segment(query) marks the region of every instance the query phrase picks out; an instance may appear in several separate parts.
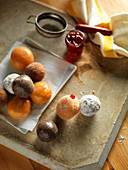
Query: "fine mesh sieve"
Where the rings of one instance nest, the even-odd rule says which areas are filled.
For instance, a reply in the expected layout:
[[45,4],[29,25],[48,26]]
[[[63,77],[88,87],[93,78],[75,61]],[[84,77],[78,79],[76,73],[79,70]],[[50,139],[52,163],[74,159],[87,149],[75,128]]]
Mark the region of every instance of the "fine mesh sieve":
[[[56,37],[61,35],[67,28],[68,24],[65,18],[60,15],[56,13],[48,12],[44,12],[46,13],[42,13],[36,16],[34,15],[29,16],[27,20],[27,23],[31,23],[36,25],[36,28],[38,32],[48,37]],[[35,18],[35,22],[31,21],[32,18]]]

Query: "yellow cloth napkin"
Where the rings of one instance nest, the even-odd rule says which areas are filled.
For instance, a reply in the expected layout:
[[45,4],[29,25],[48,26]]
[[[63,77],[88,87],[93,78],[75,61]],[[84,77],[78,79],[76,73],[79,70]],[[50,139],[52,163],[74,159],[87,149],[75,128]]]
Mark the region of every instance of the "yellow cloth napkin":
[[92,37],[91,33],[89,36],[90,38],[95,44],[100,45],[101,49],[101,52],[103,56],[111,58],[117,58],[128,57],[128,13],[121,13],[111,16],[109,20],[107,15],[104,10],[100,4],[98,0],[73,0],[68,4],[67,11],[67,12],[75,18],[79,23],[84,23],[93,26],[98,26],[111,29],[112,31],[112,35],[110,36],[105,36],[98,32],[94,35]]

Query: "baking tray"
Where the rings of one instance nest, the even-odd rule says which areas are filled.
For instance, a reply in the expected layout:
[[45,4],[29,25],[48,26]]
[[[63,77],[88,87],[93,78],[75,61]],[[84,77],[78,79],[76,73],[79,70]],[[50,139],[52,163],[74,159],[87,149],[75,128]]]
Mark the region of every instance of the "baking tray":
[[[54,98],[56,95],[76,70],[76,66],[67,62],[62,59],[57,55],[51,52],[47,52],[41,45],[27,37],[25,38],[24,38],[22,42],[15,42],[11,49],[9,51],[5,58],[2,61],[0,65],[1,74],[0,79],[0,87],[3,88],[3,81],[4,79],[7,75],[12,73],[25,74],[24,71],[19,71],[17,70],[11,65],[10,60],[11,52],[17,47],[21,46],[25,46],[29,48],[33,52],[34,56],[34,61],[37,61],[43,64],[45,68],[46,72],[46,74],[43,80],[44,81],[46,82],[51,86],[52,90],[52,96],[48,103],[42,104],[37,104],[32,102],[32,107],[31,114],[26,118],[20,120],[16,120],[11,117],[7,112],[7,106],[1,108],[0,113],[0,118],[4,119],[6,121],[20,131],[25,134],[26,133],[33,130],[37,123],[39,118]],[[11,98],[15,96],[10,94],[9,97]],[[33,47],[33,44],[36,44],[36,48]],[[34,43],[30,45],[30,40]],[[27,40],[29,40],[29,44],[28,45]]]

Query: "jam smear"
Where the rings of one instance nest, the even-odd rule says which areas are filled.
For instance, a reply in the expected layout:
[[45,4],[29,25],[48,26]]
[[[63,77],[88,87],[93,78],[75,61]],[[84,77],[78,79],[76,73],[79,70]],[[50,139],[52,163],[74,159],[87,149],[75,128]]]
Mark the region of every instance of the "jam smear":
[[71,94],[70,97],[70,98],[75,99],[75,95]]

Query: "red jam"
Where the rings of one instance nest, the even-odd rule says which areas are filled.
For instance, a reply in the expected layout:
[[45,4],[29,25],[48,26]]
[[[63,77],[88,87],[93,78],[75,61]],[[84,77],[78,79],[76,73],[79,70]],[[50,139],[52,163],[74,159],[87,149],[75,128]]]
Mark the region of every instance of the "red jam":
[[75,97],[72,93],[70,96],[70,98],[75,99]]
[[84,45],[85,37],[84,33],[78,30],[74,30],[70,32],[66,35],[65,42],[67,46],[67,52],[70,56],[75,57],[77,57],[81,55]]

